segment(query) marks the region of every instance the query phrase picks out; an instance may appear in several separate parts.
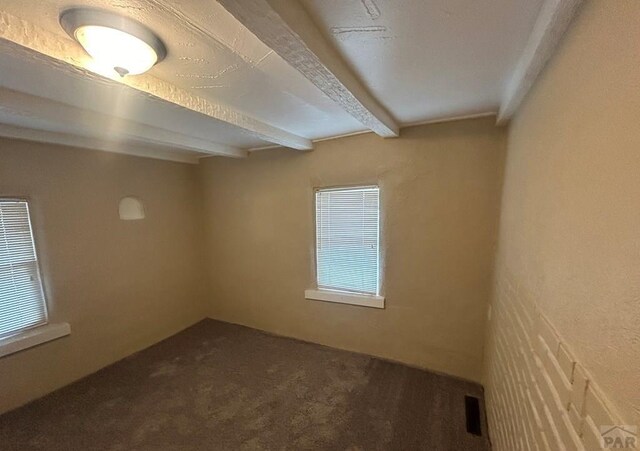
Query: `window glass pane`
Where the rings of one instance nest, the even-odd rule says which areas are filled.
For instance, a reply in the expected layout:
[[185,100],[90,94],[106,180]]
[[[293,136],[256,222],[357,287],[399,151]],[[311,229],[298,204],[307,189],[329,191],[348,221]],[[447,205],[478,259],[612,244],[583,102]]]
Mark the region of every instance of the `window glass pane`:
[[0,337],[46,322],[46,309],[30,222],[29,211],[27,202],[22,200],[0,199]]
[[352,188],[320,190],[316,192],[316,246],[318,287],[326,288],[372,294],[378,294],[379,254],[379,189],[375,187]]

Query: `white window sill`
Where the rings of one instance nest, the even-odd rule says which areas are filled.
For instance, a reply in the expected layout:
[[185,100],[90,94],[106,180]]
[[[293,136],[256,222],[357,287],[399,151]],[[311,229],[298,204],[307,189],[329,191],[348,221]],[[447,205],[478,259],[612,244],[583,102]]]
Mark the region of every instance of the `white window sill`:
[[305,291],[305,299],[338,303],[383,309],[385,308],[385,298],[381,296],[360,294],[320,289],[309,289]]
[[24,331],[0,340],[0,358],[44,343],[50,341],[66,336],[70,334],[70,325],[67,323],[59,323],[57,324],[49,324]]

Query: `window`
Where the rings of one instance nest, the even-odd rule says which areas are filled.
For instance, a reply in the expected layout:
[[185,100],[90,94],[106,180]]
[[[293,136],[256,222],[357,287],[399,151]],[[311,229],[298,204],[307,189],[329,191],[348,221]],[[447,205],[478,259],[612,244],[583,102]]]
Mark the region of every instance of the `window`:
[[[316,226],[316,269],[318,290],[311,291],[331,290],[344,292],[339,302],[346,302],[344,295],[352,294],[357,297],[368,296],[379,297],[379,275],[380,271],[379,244],[379,188],[375,186],[327,189],[317,190],[315,194]],[[370,305],[366,299],[358,305]],[[336,300],[324,298],[320,300]]]
[[32,327],[47,323],[47,314],[45,301],[34,243],[27,201],[18,199],[0,199],[0,339]]

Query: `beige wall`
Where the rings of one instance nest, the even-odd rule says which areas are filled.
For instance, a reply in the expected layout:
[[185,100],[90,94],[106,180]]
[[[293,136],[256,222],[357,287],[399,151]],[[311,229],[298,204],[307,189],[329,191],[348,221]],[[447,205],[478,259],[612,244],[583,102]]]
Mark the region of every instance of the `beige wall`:
[[[51,322],[69,322],[73,331],[70,336],[0,359],[0,413],[68,383],[175,333],[205,316],[199,240],[201,236],[194,166],[99,152],[1,139],[0,144],[0,195],[28,196],[48,301]],[[118,200],[127,195],[136,195],[144,202],[147,218],[140,221],[121,221],[118,217]]]
[[[310,154],[288,150],[263,151],[243,160],[213,158],[202,161],[199,170],[203,191],[211,288],[210,313],[212,317],[310,341],[389,358],[474,380],[481,378],[482,342],[488,298],[504,150],[504,131],[495,127],[495,117],[404,129],[399,139],[385,139],[369,134],[322,142]],[[313,287],[314,232],[313,187],[376,183],[381,187],[382,244],[384,264],[383,293],[387,300],[385,310],[304,300],[304,290]]]
[[[105,153],[5,140],[0,141],[0,195],[29,195],[52,320],[72,323],[72,336],[0,359],[0,412],[46,393],[182,329],[205,315],[323,344],[368,353],[474,380],[482,376],[483,340],[498,216],[500,227],[484,372],[492,437],[496,450],[522,449],[528,443],[593,449],[599,424],[640,423],[640,211],[637,200],[640,195],[640,104],[636,99],[640,84],[640,2],[591,0],[586,5],[509,130],[501,215],[499,209],[506,137],[491,118],[408,128],[400,138],[384,140],[370,134],[319,143],[315,152],[263,151],[245,160],[209,158],[198,167]],[[379,183],[382,203],[383,286],[388,308],[381,310],[304,300],[304,290],[313,286],[313,187]],[[148,218],[135,223],[117,219],[117,200],[132,193],[144,200]]]
[[[490,325],[485,379],[494,444],[497,450],[514,450],[533,420],[536,407],[552,449],[560,449],[553,441],[554,432],[545,422],[544,405],[561,418],[568,414],[574,430],[587,441],[601,421],[622,421],[640,426],[640,207],[640,26],[640,4],[637,0],[587,1],[571,30],[510,128],[497,262],[493,320]],[[584,377],[567,370],[564,379],[556,376],[553,359],[568,368],[565,351],[569,351],[579,371],[584,370],[591,388],[576,387]],[[551,356],[540,346],[539,334],[543,335]],[[550,385],[560,396],[559,406],[552,399]],[[550,326],[543,326],[545,316]]]

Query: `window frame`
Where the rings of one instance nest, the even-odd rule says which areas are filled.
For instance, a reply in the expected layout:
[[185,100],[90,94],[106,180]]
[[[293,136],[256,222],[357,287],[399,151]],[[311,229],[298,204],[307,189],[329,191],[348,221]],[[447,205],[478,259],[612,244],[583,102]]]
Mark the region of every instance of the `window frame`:
[[[312,261],[313,270],[314,288],[305,290],[305,299],[312,300],[348,304],[366,307],[381,308],[385,308],[385,298],[382,294],[383,286],[383,257],[381,244],[382,226],[382,190],[378,183],[363,183],[361,184],[339,185],[318,187],[314,187],[312,191],[313,201],[312,200],[313,232],[313,263]],[[376,266],[377,280],[377,286],[375,294],[340,289],[320,286],[318,278],[318,248],[317,225],[317,193],[323,191],[339,191],[363,189],[374,188],[378,190],[378,209],[377,260]]]
[[44,320],[35,324],[9,332],[0,335],[0,358],[71,334],[69,323],[51,323],[49,300],[47,293],[46,284],[43,275],[38,242],[35,237],[36,223],[33,216],[33,201],[29,196],[0,195],[0,201],[9,201],[22,202],[26,203],[30,230],[31,240],[33,245],[37,274],[39,279],[44,311]]
[[3,340],[23,332],[39,327],[47,325],[49,322],[49,312],[47,298],[43,280],[38,249],[34,234],[34,230],[30,200],[24,197],[10,196],[0,196],[0,203],[5,202],[21,202],[26,204],[27,213],[27,217],[29,225],[31,241],[34,251],[37,275],[39,281],[40,291],[42,299],[44,314],[44,320],[32,325],[14,330],[0,335],[0,342]]

